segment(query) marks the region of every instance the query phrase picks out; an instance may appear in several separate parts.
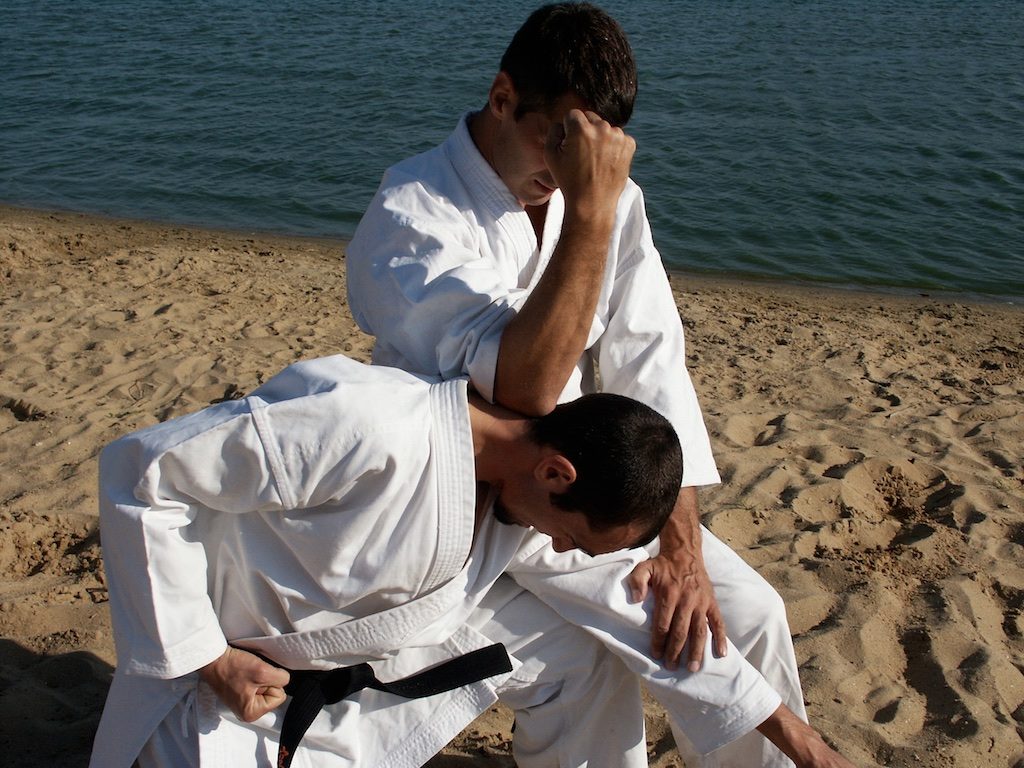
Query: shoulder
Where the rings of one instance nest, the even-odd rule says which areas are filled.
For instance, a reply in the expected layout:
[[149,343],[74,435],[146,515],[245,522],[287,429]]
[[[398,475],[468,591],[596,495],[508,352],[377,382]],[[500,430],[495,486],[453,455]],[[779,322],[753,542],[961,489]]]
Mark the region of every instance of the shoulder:
[[347,392],[352,395],[365,391],[392,389],[424,390],[432,383],[429,378],[418,376],[398,369],[365,364],[342,355],[335,355],[297,362],[288,366],[254,391],[251,396],[265,404],[269,404],[335,392]]
[[233,424],[249,419],[250,411],[248,399],[225,401],[196,412],[164,421],[122,436],[104,447],[99,455],[101,474],[114,465],[143,467],[149,465],[161,455],[205,436],[231,429]]
[[357,261],[366,253],[374,253],[383,248],[387,249],[391,238],[404,238],[419,232],[443,235],[446,239],[461,232],[470,233],[472,229],[468,214],[473,207],[470,194],[449,161],[442,145],[431,150],[398,163],[387,170],[377,191],[367,208],[347,250]]
[[365,364],[340,355],[294,363],[254,391],[250,397],[253,410],[260,419],[269,419],[289,433],[305,434],[376,431],[387,425],[415,422],[420,414],[429,408],[429,391],[435,380],[395,368]]
[[449,141],[429,150],[408,158],[386,169],[373,203],[394,208],[405,203],[411,205],[427,205],[440,208],[451,206],[465,194],[464,186],[452,161]]

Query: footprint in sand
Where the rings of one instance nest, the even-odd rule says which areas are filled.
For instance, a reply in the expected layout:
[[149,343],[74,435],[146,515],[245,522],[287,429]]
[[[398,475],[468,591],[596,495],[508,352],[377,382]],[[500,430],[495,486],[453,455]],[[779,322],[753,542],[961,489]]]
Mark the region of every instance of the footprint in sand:
[[9,398],[0,398],[0,407],[10,411],[18,421],[37,421],[47,418],[47,413],[33,404],[21,399]]

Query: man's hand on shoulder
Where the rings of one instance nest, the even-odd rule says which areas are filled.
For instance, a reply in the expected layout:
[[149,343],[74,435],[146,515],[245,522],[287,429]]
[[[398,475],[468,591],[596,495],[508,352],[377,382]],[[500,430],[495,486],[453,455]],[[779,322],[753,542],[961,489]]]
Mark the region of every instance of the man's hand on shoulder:
[[576,215],[586,218],[612,216],[607,225],[612,223],[618,200],[625,186],[636,145],[634,140],[621,129],[611,125],[595,113],[572,109],[560,124],[552,125],[545,151],[546,162],[566,201],[567,216]]
[[290,677],[287,671],[271,665],[252,653],[229,646],[223,655],[200,670],[200,676],[214,691],[222,702],[244,722],[253,722],[283,703],[286,697],[283,689]]
[[682,488],[674,511],[661,536],[661,551],[658,556],[639,564],[629,577],[629,584],[634,602],[642,602],[652,590],[655,602],[652,633],[652,656],[663,661],[668,669],[678,669],[685,646],[689,643],[685,661],[686,667],[692,672],[699,670],[703,662],[706,640],[709,629],[712,635],[714,654],[720,657],[727,654],[726,627],[715,598],[712,585],[703,563],[695,488]]

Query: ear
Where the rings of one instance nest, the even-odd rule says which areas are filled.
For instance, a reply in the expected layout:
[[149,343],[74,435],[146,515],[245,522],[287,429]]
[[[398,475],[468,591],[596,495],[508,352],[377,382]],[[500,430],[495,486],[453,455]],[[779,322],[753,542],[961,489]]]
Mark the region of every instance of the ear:
[[488,106],[490,111],[496,118],[501,119],[504,115],[513,116],[518,102],[518,95],[510,77],[506,72],[500,71],[496,76],[489,91]]
[[535,477],[546,489],[550,493],[560,494],[566,492],[571,485],[576,481],[577,474],[574,466],[570,460],[561,454],[553,453],[544,457],[537,465],[535,469]]

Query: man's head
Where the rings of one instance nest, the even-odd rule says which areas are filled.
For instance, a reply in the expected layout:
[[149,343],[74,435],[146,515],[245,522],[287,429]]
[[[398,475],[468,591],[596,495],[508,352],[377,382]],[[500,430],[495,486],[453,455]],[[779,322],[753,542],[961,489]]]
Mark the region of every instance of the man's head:
[[558,551],[576,548],[594,554],[647,544],[659,533],[675,505],[682,478],[682,453],[676,432],[667,420],[648,406],[624,396],[605,393],[586,395],[574,401],[559,405],[553,412],[530,422],[529,440],[540,449],[541,459],[533,465],[531,477],[524,483],[507,485],[494,508],[499,521],[532,527],[551,536]]
[[637,90],[637,70],[631,47],[620,25],[601,9],[587,3],[562,3],[541,7],[532,14],[514,36],[501,61],[500,69],[509,76],[519,97],[516,112],[518,118],[529,112],[550,113],[562,97],[572,93],[588,108],[616,127],[623,127],[631,116]]
[[548,164],[547,151],[561,140],[557,138],[570,111],[593,112],[612,126],[621,127],[630,118],[636,93],[636,68],[631,49],[619,25],[601,10],[587,4],[570,3],[543,7],[534,12],[513,38],[501,62],[501,68],[491,86],[486,107],[470,119],[470,131],[477,148],[522,206],[543,206],[560,186]]

